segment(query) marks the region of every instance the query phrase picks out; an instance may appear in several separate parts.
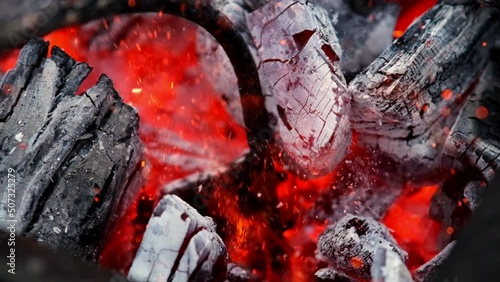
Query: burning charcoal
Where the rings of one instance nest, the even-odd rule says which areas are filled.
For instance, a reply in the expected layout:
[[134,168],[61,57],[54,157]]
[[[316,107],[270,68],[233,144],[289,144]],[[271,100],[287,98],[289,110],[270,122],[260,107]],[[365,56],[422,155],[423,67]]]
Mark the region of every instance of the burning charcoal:
[[365,279],[370,279],[370,270],[372,266],[376,249],[380,247],[385,247],[392,250],[405,262],[407,258],[407,253],[399,247],[394,239],[386,228],[380,223],[370,218],[366,218],[352,215],[347,215],[336,223],[328,227],[319,238],[318,243],[318,248],[322,255],[323,255],[340,270],[354,274]]
[[460,113],[455,124],[451,129],[445,144],[443,152],[446,158],[442,161],[445,168],[453,168],[458,171],[462,171],[470,167],[480,172],[486,180],[490,180],[494,174],[500,167],[500,115],[496,114],[500,111],[500,101],[497,94],[500,90],[500,56],[490,61],[479,80],[478,84],[468,99],[464,107]]
[[346,83],[338,63],[341,53],[339,44],[333,28],[323,9],[303,1],[284,0],[272,2],[249,15],[247,21],[260,57],[259,73],[262,83],[271,87],[270,97],[267,107],[277,120],[276,131],[288,165],[304,177],[312,177],[324,174],[335,168],[344,157],[351,135],[348,118],[350,107],[350,97],[346,90]]
[[0,152],[0,167],[2,171],[2,186],[7,187],[7,173],[11,167],[15,172],[9,173],[16,176],[16,214],[8,212],[7,200],[9,192],[6,188],[0,192],[0,197],[5,200],[1,205],[0,216],[3,222],[8,219],[17,219],[17,233],[32,237],[56,249],[62,249],[89,260],[96,260],[109,230],[124,204],[129,200],[137,187],[129,187],[141,157],[141,143],[137,135],[138,117],[134,109],[124,104],[114,89],[111,81],[103,75],[94,87],[81,96],[74,95],[81,83],[90,72],[90,67],[84,63],[77,63],[60,49],[56,47],[52,48],[51,57],[46,59],[48,43],[41,40],[34,40],[22,49],[18,63],[15,68],[7,73],[2,83],[2,93],[8,92],[14,99],[0,95],[1,103],[6,103],[3,114],[7,116],[0,124],[0,143],[4,144]]
[[460,5],[456,6],[439,4],[421,17],[374,62],[350,83],[349,88],[353,95],[352,125],[358,133],[360,144],[366,144],[392,157],[399,165],[399,173],[413,180],[426,180],[432,176],[438,166],[437,157],[443,147],[447,132],[446,127],[451,128],[470,89],[478,76],[484,69],[488,61],[491,47],[483,43],[494,37],[499,26],[495,9],[482,8],[475,5]]
[[451,252],[455,244],[455,241],[446,246],[445,248],[432,259],[426,263],[415,270],[414,277],[416,282],[430,282],[441,265]]
[[352,279],[346,275],[332,268],[325,268],[318,270],[314,275],[314,281],[317,282],[352,282],[356,281]]
[[371,276],[373,282],[413,282],[412,277],[410,272],[403,261],[402,261],[400,256],[389,248],[381,246],[376,249],[372,267],[371,268]]
[[478,206],[480,205],[482,196],[483,196],[485,190],[484,185],[485,187],[485,182],[478,181],[474,181],[467,184],[464,190],[464,197],[467,199],[466,204],[472,211],[475,211]]
[[229,263],[227,266],[227,280],[225,281],[232,282],[245,282],[250,281],[251,277],[251,273],[249,270],[245,269],[238,265],[233,263]]
[[340,1],[320,0],[316,3],[327,10],[335,28],[343,51],[340,63],[341,68],[346,77],[352,77],[373,62],[393,41],[393,33],[399,12],[399,5],[385,1],[362,1],[344,0]]
[[128,278],[132,281],[220,281],[226,274],[227,253],[222,239],[218,236],[211,218],[201,216],[196,210],[176,196],[166,194],[155,209],[149,222],[139,249],[130,269]]

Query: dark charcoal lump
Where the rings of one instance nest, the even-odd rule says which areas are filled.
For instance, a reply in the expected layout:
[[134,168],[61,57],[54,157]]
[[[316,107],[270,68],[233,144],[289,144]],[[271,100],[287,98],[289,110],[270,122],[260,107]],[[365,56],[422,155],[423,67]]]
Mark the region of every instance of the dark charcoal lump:
[[407,259],[407,253],[399,247],[385,226],[378,222],[370,218],[351,215],[349,214],[336,223],[328,227],[319,238],[318,247],[319,251],[323,255],[340,270],[345,272],[354,274],[365,279],[370,279],[370,269],[372,265],[376,249],[379,247],[385,247],[393,251],[400,256],[401,260],[405,262]]
[[467,184],[464,190],[464,197],[467,199],[466,204],[472,211],[475,211],[478,206],[479,206],[481,202],[482,196],[483,195],[485,190],[484,185],[485,187],[485,182],[478,181],[474,181]]
[[16,66],[4,75],[0,84],[0,188],[0,198],[7,199],[10,189],[6,189],[15,176],[16,214],[10,213],[6,201],[0,203],[0,226],[4,226],[8,219],[15,219],[18,233],[44,243],[52,248],[92,261],[96,260],[113,225],[139,187],[134,185],[142,156],[142,144],[138,135],[139,118],[136,111],[124,103],[113,87],[111,80],[104,75],[83,95],[75,95],[83,81],[91,71],[91,67],[84,63],[77,62],[58,47],[53,47],[47,59],[49,43],[35,38],[21,49]]

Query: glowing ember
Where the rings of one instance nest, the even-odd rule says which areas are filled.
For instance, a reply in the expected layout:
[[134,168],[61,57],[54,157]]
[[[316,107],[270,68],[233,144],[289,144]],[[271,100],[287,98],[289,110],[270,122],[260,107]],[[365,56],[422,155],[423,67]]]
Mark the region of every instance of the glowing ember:
[[443,100],[451,100],[451,99],[453,95],[453,94],[452,90],[448,89],[445,89],[441,94],[441,98],[442,96]]
[[359,257],[355,257],[351,258],[350,262],[353,267],[357,269],[361,268],[363,266],[363,262],[361,258]]
[[399,199],[391,208],[386,215],[383,222],[392,232],[394,237],[402,248],[409,253],[409,260],[408,264],[411,270],[413,270],[422,264],[434,257],[440,250],[438,244],[437,239],[441,229],[441,225],[437,222],[431,219],[429,215],[429,209],[432,197],[438,189],[438,185],[433,186],[419,187],[407,187],[403,194]]
[[476,117],[479,119],[485,119],[488,115],[488,110],[485,106],[481,106],[476,109]]

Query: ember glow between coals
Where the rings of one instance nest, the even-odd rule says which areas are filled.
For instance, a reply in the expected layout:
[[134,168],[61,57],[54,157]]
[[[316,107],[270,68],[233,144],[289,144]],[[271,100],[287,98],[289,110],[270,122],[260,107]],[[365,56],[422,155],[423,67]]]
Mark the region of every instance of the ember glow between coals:
[[[77,60],[86,62],[95,69],[82,86],[79,94],[93,84],[101,73],[105,73],[114,81],[115,87],[125,101],[137,109],[141,118],[140,133],[146,147],[145,159],[142,163],[146,183],[124,217],[120,219],[114,234],[102,253],[100,262],[102,266],[126,273],[138,247],[152,210],[159,200],[159,189],[164,184],[195,172],[216,168],[229,163],[241,155],[247,148],[245,129],[234,121],[227,111],[224,102],[214,90],[209,80],[205,78],[198,62],[195,48],[196,30],[192,24],[183,23],[161,14],[155,16],[136,18],[127,34],[113,34],[98,39],[99,45],[91,42],[100,29],[109,29],[109,23],[104,21],[93,28],[69,27],[49,34],[45,39],[62,48]],[[270,184],[270,187],[246,187],[259,197],[268,197],[267,191],[271,191],[277,204],[272,210],[279,214],[273,214],[264,207],[253,212],[241,209],[242,198],[238,191],[218,187],[208,208],[210,214],[219,221],[219,230],[225,241],[232,261],[249,267],[260,280],[275,281],[309,281],[319,265],[316,254],[316,243],[319,235],[329,222],[306,220],[307,214],[313,206],[319,194],[336,182],[334,173],[309,181],[300,180],[279,166],[277,159],[273,170],[280,180],[272,182],[265,179],[270,175],[260,175],[261,180],[252,183]],[[438,252],[437,236],[442,227],[428,217],[430,199],[438,186],[423,187],[406,187],[405,192],[389,211],[383,221],[393,232],[396,239],[410,254],[409,266],[413,269],[428,260]],[[435,0],[421,1],[402,1],[405,5],[393,36],[399,37],[414,18],[435,4]],[[4,71],[13,67],[18,54],[14,51],[0,59],[0,65]],[[176,166],[172,159],[195,158],[202,160],[189,169]],[[183,144],[173,142],[172,136],[176,136]],[[281,228],[271,227],[276,221],[281,224]],[[118,23],[122,20],[117,16],[113,21]],[[352,258],[352,264],[357,263],[356,258]],[[260,193],[257,189],[268,189]]]

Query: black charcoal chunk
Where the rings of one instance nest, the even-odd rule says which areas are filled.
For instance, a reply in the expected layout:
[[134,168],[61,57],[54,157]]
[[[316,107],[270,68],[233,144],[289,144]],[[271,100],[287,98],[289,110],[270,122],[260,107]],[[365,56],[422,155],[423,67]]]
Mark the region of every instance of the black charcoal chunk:
[[467,199],[466,204],[472,211],[475,211],[478,206],[480,205],[482,196],[484,194],[485,188],[484,189],[485,184],[484,182],[478,181],[474,181],[467,184],[464,190],[464,197]]
[[[498,94],[500,90],[500,57],[492,57],[488,62],[477,82],[477,83],[457,118],[456,122],[451,129],[444,145],[443,155],[444,155],[443,165],[444,169],[453,168],[457,171],[462,171],[466,169],[478,170],[482,175],[485,180],[489,181],[500,168],[500,115],[498,115],[500,108]],[[488,45],[489,41],[484,41]]]
[[[137,173],[142,153],[142,144],[138,136],[139,117],[134,109],[125,104],[114,89],[111,80],[103,75],[95,85],[86,91],[85,95],[75,95],[78,89],[91,70],[87,64],[77,62],[58,47],[52,47],[50,57],[46,59],[49,43],[39,39],[31,40],[21,51],[16,67],[5,75],[1,86],[0,103],[4,107],[0,114],[0,183],[3,188],[15,178],[16,213],[9,212],[6,200],[14,194],[7,189],[0,190],[0,225],[7,223],[6,219],[17,220],[17,233],[40,241],[54,249],[62,250],[90,261],[96,261],[111,227],[139,186],[129,185]],[[7,173],[11,174],[9,181]]]
[[[483,72],[490,58],[491,44],[487,43],[497,34],[499,24],[496,9],[487,9],[474,5],[448,5],[438,4],[418,19],[388,48],[369,66],[349,83],[349,89],[353,95],[351,122],[352,128],[359,133],[358,144],[364,144],[391,157],[395,162],[400,164],[400,173],[413,181],[422,181],[440,177],[438,172],[440,157],[448,132],[445,128],[452,127],[467,97],[477,81],[478,76]],[[486,150],[484,144],[478,144],[478,150]],[[486,167],[488,163],[480,158],[482,167]],[[487,153],[487,159],[491,160],[492,153]],[[488,148],[488,151],[495,152],[497,148]]]

